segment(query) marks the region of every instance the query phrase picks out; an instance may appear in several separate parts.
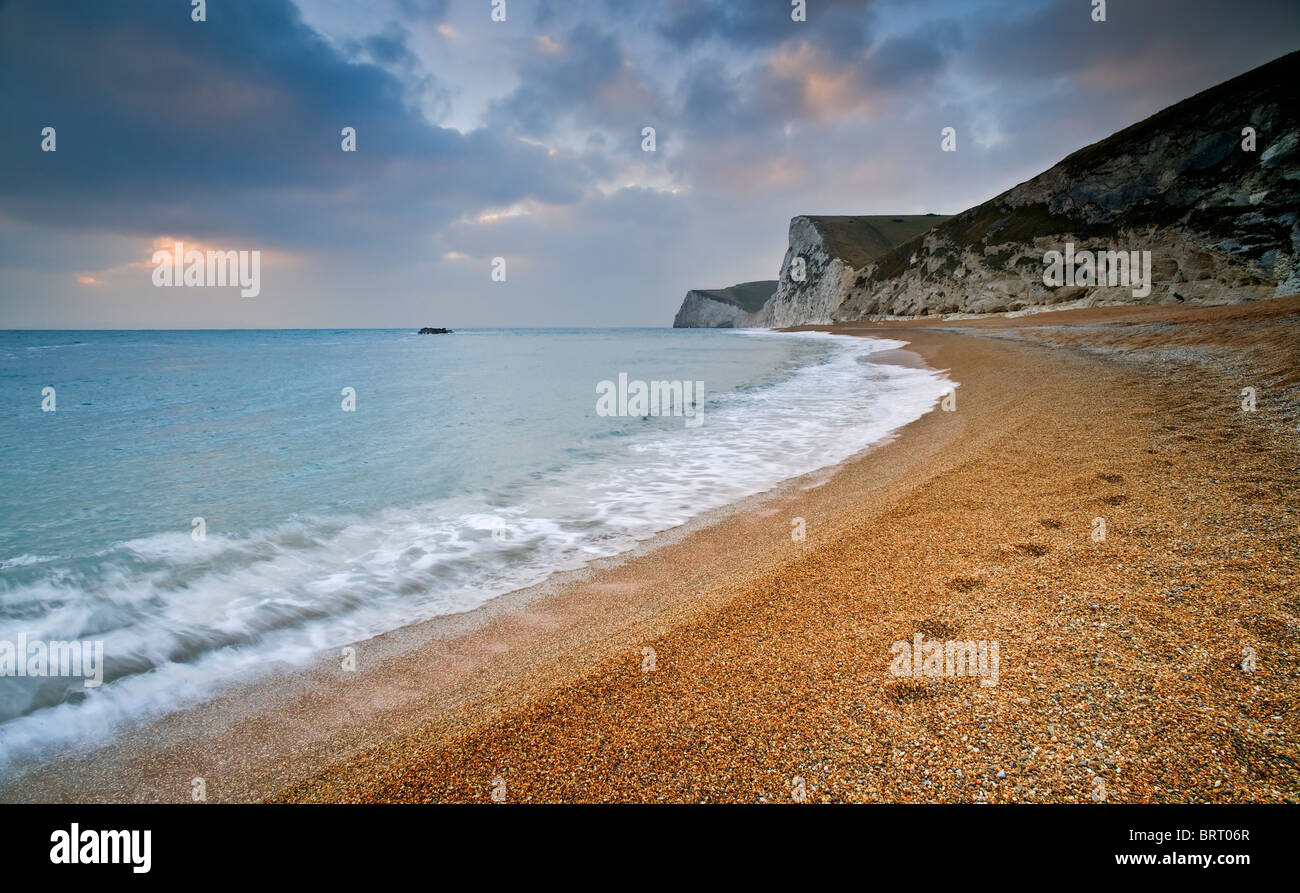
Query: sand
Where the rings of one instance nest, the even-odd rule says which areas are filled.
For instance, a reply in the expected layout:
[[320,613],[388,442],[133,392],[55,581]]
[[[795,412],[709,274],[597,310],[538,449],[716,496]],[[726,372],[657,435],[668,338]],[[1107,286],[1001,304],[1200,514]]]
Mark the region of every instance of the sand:
[[[1218,308],[1114,308],[977,320],[852,325],[834,330],[907,340],[907,351],[960,382],[954,411],[934,411],[855,460],[665,535],[634,556],[499,599],[477,612],[414,626],[358,645],[359,670],[346,674],[335,663],[239,691],[7,784],[0,799],[187,800],[195,777],[204,777],[209,800],[347,801],[666,802],[1239,802],[1300,800],[1295,697],[1298,663],[1297,506],[1300,298]],[[996,686],[972,676],[902,677],[890,672],[892,644],[924,638],[997,642],[1000,662]],[[1256,388],[1256,411],[1241,408],[1245,387]],[[791,539],[794,519],[804,518],[805,540]]]

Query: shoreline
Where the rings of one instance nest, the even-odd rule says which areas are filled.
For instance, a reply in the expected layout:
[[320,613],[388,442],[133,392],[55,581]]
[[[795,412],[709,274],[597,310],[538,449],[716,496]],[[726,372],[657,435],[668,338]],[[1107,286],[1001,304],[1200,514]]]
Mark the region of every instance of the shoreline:
[[[1117,323],[1108,308],[1061,312],[1049,327],[1034,319],[884,323],[811,328],[907,340],[906,350],[959,381],[957,412],[932,411],[862,454],[664,533],[632,553],[493,600],[475,611],[405,627],[361,644],[356,674],[321,668],[174,715],[95,754],[50,766],[0,786],[0,799],[189,800],[191,778],[204,777],[210,800],[487,801],[494,777],[506,778],[512,800],[788,800],[790,778],[806,778],[809,800],[1091,800],[1093,778],[1104,777],[1117,799],[1297,800],[1297,720],[1282,705],[1293,692],[1299,650],[1286,595],[1296,592],[1295,531],[1250,514],[1251,499],[1290,513],[1295,507],[1294,444],[1277,441],[1275,417],[1239,418],[1216,372],[1193,382],[1087,352],[1135,351],[1129,326],[1175,318],[1210,329],[1231,353],[1270,347],[1292,370],[1300,300],[1209,308],[1125,308]],[[919,630],[933,637],[1002,640],[1002,681],[997,687],[888,677],[888,644]],[[1247,639],[1260,646],[1261,670],[1249,678],[1231,668],[1231,657]],[[1089,523],[1099,511],[1111,517],[1111,540],[1092,544]],[[1216,492],[1220,480],[1245,474],[1245,499]],[[791,542],[791,518],[805,518],[807,541]],[[1242,319],[1242,339],[1225,336],[1223,319]],[[1252,537],[1221,525],[1248,517]],[[1216,565],[1223,548],[1254,549]],[[646,647],[655,649],[656,669],[642,670]],[[1230,751],[1242,765],[1215,772]],[[1182,655],[1212,655],[1193,667]]]
[[[25,760],[22,770],[0,781],[0,802],[47,800],[97,802],[189,802],[191,779],[204,777],[210,800],[262,800],[309,771],[325,770],[342,755],[361,750],[399,730],[412,730],[431,713],[447,714],[447,725],[459,732],[472,723],[458,715],[469,704],[518,702],[515,680],[526,673],[566,679],[575,667],[536,666],[530,658],[503,657],[509,652],[530,648],[548,660],[558,652],[597,653],[579,659],[578,672],[609,653],[606,642],[619,624],[636,629],[654,621],[620,604],[630,585],[618,573],[629,563],[652,561],[654,556],[737,516],[775,512],[770,504],[822,486],[844,468],[897,439],[897,430],[845,460],[780,482],[770,489],[703,512],[683,524],[659,532],[620,554],[593,559],[582,568],[556,571],[540,582],[500,594],[469,610],[411,623],[342,647],[355,649],[357,672],[343,673],[338,660],[323,658],[306,667],[273,671],[163,714],[125,725],[111,743],[54,760]],[[920,355],[900,348],[871,353],[860,361],[927,369]],[[617,619],[602,618],[600,630],[592,630],[588,608],[598,602]],[[492,692],[471,691],[485,673],[491,677]],[[396,695],[387,679],[393,674],[405,679]],[[227,777],[227,785],[212,785],[211,775]],[[553,614],[566,618],[560,630],[554,629]],[[417,667],[431,660],[428,672]]]

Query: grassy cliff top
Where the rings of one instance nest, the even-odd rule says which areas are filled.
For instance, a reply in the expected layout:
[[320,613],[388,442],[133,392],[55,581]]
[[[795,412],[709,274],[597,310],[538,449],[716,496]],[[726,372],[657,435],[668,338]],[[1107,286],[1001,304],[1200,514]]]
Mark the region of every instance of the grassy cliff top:
[[[1030,245],[1037,237],[1068,236],[1085,239],[1106,238],[1120,226],[1182,227],[1192,211],[1193,198],[1211,195],[1225,184],[1242,183],[1262,167],[1259,154],[1236,151],[1245,122],[1261,127],[1260,151],[1295,127],[1296,107],[1291,98],[1300,70],[1300,51],[1296,51],[1170,106],[1102,140],[1078,150],[1038,176],[951,218],[934,218],[936,234],[951,243],[946,265],[939,268],[939,276],[949,275],[963,249],[988,256],[987,248],[1000,245]],[[1213,238],[1234,240],[1255,246],[1256,256],[1272,244],[1287,244],[1291,222],[1283,217],[1258,225],[1254,231],[1242,231],[1240,206],[1222,203],[1197,209],[1192,219],[1197,231]],[[1095,202],[1110,194],[1110,220],[1091,222],[1080,216],[1054,210],[1044,201],[1011,200],[1042,183],[1053,184],[1055,198],[1066,188],[1088,187]],[[918,234],[879,254],[871,281],[881,282],[904,274],[920,240]],[[1282,169],[1266,195],[1273,208],[1285,207],[1295,192]],[[1140,182],[1144,163],[1147,175],[1163,166],[1178,173],[1175,189],[1165,189],[1158,181]],[[1116,179],[1115,159],[1126,159],[1131,168],[1121,188],[1092,188]],[[1161,145],[1160,166],[1151,163],[1151,146]],[[881,219],[832,217],[813,220],[845,221]],[[1184,137],[1181,144],[1161,139],[1169,135]],[[1260,213],[1270,211],[1267,205],[1255,208]]]
[[821,216],[805,215],[823,237],[831,253],[855,268],[862,267],[899,245],[909,241],[950,218],[944,215],[927,214],[921,215]]
[[756,312],[776,291],[778,284],[777,280],[764,280],[748,282],[721,289],[696,289],[697,293],[718,301],[734,305],[750,313]]

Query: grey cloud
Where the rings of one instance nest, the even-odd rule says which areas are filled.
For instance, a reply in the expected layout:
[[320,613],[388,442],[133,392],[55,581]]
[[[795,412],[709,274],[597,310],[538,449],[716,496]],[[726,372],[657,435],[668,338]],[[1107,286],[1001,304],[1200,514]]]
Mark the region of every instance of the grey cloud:
[[[577,159],[550,155],[543,149],[486,129],[467,133],[431,125],[407,105],[407,92],[395,75],[374,65],[350,63],[303,23],[289,0],[261,0],[253,11],[237,6],[210,6],[207,22],[195,23],[165,0],[144,0],[112,8],[97,2],[46,4],[13,1],[0,12],[0,117],[7,122],[0,148],[0,210],[13,217],[49,223],[127,228],[142,232],[237,233],[290,242],[349,243],[359,238],[401,239],[478,207],[533,198],[554,203],[578,200],[587,176]],[[368,50],[400,60],[405,44],[391,34],[369,42]],[[56,125],[59,150],[52,154],[39,152],[40,129]],[[340,129],[345,125],[358,129],[358,152],[340,152]]]
[[442,21],[446,16],[448,5],[447,0],[398,0],[398,5],[401,11],[414,18],[436,21]]
[[[305,26],[288,0],[209,5],[209,23],[191,24],[184,2],[0,2],[0,322],[182,324],[201,318],[127,282],[82,290],[58,264],[93,273],[120,261],[138,234],[226,234],[291,243],[311,262],[266,278],[264,303],[221,309],[220,324],[300,325],[503,324],[663,324],[686,289],[775,276],[794,214],[952,212],[977,203],[1146,114],[1300,45],[1300,6],[1276,0],[1111,2],[1109,23],[1091,24],[1086,0],[971,2],[964,0],[809,1],[807,24],[789,23],[787,2],[597,0],[510,5],[511,25],[490,31],[485,0],[454,10],[441,3],[389,0],[376,20],[323,7],[312,22],[341,31],[325,39]],[[462,131],[434,125],[410,106],[424,76],[453,91],[460,115],[482,114],[487,126]],[[604,194],[610,183],[645,183],[647,171],[669,174],[680,195],[633,187]],[[509,283],[491,291],[483,256],[515,257]],[[482,210],[517,204],[533,213],[477,224]],[[659,154],[639,152],[639,129],[649,122],[659,127]],[[348,157],[338,150],[339,127],[357,126],[360,151]],[[39,129],[49,123],[59,127],[59,153],[39,153]],[[457,37],[442,39],[423,26],[450,14]],[[958,127],[959,152],[939,152],[939,129]],[[546,53],[541,34],[555,38],[560,51]],[[385,23],[397,14],[411,34]]]
[[840,58],[859,53],[870,46],[869,17],[873,0],[811,0],[806,6],[806,22],[793,22],[790,3],[737,0],[675,0],[669,4],[667,16],[657,27],[657,32],[674,47],[685,48],[711,40],[736,47],[758,49],[768,48],[787,41],[811,40]]
[[935,29],[928,29],[924,32],[891,37],[878,45],[863,64],[861,76],[867,86],[878,89],[893,90],[914,85],[920,81],[932,80],[941,73],[949,58],[948,54],[936,39]]
[[679,85],[678,92],[683,115],[687,121],[700,128],[727,128],[735,124],[742,100],[738,84],[729,74],[725,66],[719,60],[706,60],[695,67],[685,76]]
[[1067,0],[1054,0],[1033,8],[1011,7],[1006,14],[981,16],[977,24],[978,37],[970,53],[970,71],[1013,84],[1025,78],[1081,77],[1111,69],[1139,67],[1152,80],[1183,78],[1189,69],[1204,72],[1204,88],[1295,49],[1300,40],[1300,7],[1292,0],[1145,0],[1141,3],[1108,3],[1106,23],[1090,20],[1091,5]]
[[577,109],[586,109],[594,102],[599,91],[621,75],[625,58],[617,39],[585,23],[577,26],[560,39],[559,50],[549,52],[537,46],[519,65],[520,86],[508,96],[493,103],[490,116],[496,125],[535,137],[547,136],[565,115]]

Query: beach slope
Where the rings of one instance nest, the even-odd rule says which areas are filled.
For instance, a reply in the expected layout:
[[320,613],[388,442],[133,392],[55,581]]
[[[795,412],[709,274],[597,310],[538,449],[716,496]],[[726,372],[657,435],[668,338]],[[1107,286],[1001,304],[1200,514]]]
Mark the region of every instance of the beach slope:
[[[876,361],[930,364],[961,384],[950,401],[850,462],[671,532],[630,557],[496,600],[480,610],[411,627],[357,645],[358,671],[344,674],[335,662],[185,711],[91,754],[51,765],[0,787],[4,800],[189,800],[193,778],[202,777],[209,801],[595,802],[1271,802],[1300,800],[1295,701],[1300,645],[1297,516],[1300,400],[1300,297],[1205,308],[1120,307],[962,321],[855,324],[835,331],[910,342]],[[997,644],[997,677],[898,675],[897,643],[912,643],[924,641]]]
[[[678,623],[651,637],[631,637],[581,677],[538,689],[536,697],[452,741],[416,732],[392,739],[277,794],[284,800],[487,801],[495,791],[509,801],[759,801],[1294,802],[1300,795],[1294,694],[1297,677],[1297,360],[1300,299],[1203,309],[1117,308],[929,326],[877,325],[837,330],[908,339],[912,350],[961,382],[954,411],[937,411],[909,426],[898,440],[846,466],[829,482],[687,538],[668,556],[643,558],[698,586],[697,610],[676,604]],[[1001,658],[996,686],[969,677],[909,678],[891,674],[891,645],[921,634],[927,639],[997,641]],[[756,555],[720,579],[703,573],[720,551]],[[807,539],[791,541],[793,518],[805,518]],[[1255,388],[1255,410],[1243,407],[1245,388]],[[626,597],[645,595],[634,581]]]

